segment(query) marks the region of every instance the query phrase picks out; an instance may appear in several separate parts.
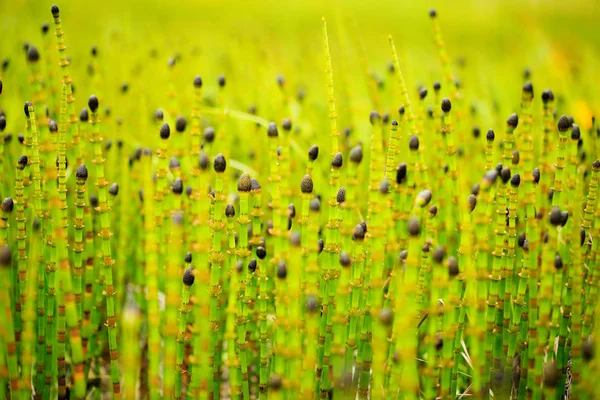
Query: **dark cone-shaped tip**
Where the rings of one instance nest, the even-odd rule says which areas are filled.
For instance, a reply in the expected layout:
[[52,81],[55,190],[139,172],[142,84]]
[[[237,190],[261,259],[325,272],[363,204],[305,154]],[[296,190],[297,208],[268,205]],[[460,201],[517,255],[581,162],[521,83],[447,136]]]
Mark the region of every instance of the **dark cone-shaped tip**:
[[87,122],[89,118],[89,113],[87,108],[83,108],[80,113],[80,114],[79,118],[81,122]]
[[568,130],[571,126],[571,121],[570,123],[569,118],[564,115],[562,115],[559,119],[558,123],[557,124],[558,129],[560,132],[564,132]]
[[99,203],[98,202],[98,196],[93,194],[89,196],[90,203],[92,206],[93,207],[97,207]]
[[295,231],[294,230],[290,236],[290,244],[295,247],[299,247],[301,244],[301,236],[300,232]]
[[540,170],[537,168],[535,168],[532,172],[533,182],[534,184],[538,184],[540,180]]
[[396,170],[396,182],[397,184],[401,184],[405,181],[407,174],[407,165],[406,163],[403,163],[399,164]]
[[437,206],[434,205],[430,207],[428,211],[431,217],[435,217],[437,214],[438,210]]
[[362,161],[363,157],[363,153],[362,148],[359,144],[351,149],[349,156],[351,162],[358,164]]
[[310,211],[315,212],[319,212],[321,207],[320,201],[319,197],[316,197],[312,199],[309,205]]
[[249,272],[254,273],[257,267],[257,260],[253,258],[254,259],[251,259],[248,265],[248,268]]
[[518,125],[519,120],[517,115],[516,113],[512,113],[507,120],[507,125],[513,129],[517,127]]
[[231,204],[227,204],[225,212],[226,217],[229,218],[233,218],[235,215],[235,210],[233,205]]
[[346,189],[343,187],[341,187],[338,191],[336,196],[336,200],[338,204],[340,203],[344,203],[346,199]]
[[187,120],[182,116],[178,116],[176,120],[176,128],[177,132],[181,133],[184,132],[185,129],[187,124]]
[[508,182],[511,178],[511,172],[509,168],[507,167],[503,167],[500,173],[500,176],[504,184],[508,183]]
[[8,213],[12,212],[14,207],[14,202],[12,198],[10,197],[8,197],[4,199],[1,205],[1,208],[3,212]]
[[309,150],[308,153],[309,160],[314,161],[318,158],[319,152],[319,147],[316,145],[312,145]]
[[561,223],[562,218],[561,217],[561,212],[559,208],[557,207],[553,207],[550,213],[549,220],[552,226],[559,226]]
[[544,104],[546,104],[550,101],[552,101],[554,100],[554,96],[552,91],[549,89],[547,89],[542,92],[542,100]]
[[408,250],[405,249],[400,252],[398,256],[398,259],[402,262],[406,261],[406,260],[408,256]]
[[29,110],[29,109],[32,105],[33,104],[29,101],[27,101],[26,103],[25,101],[24,110],[25,115],[28,119],[30,117]]
[[5,245],[0,245],[0,267],[4,267],[5,268],[10,267],[12,255],[11,256],[11,251],[9,247]]
[[343,267],[349,267],[351,264],[351,259],[347,252],[342,251],[340,254],[339,261],[340,265]]
[[369,116],[370,123],[373,125],[381,121],[381,117],[377,111],[372,111]]
[[352,237],[354,240],[363,240],[365,237],[365,231],[362,225],[360,224],[359,224],[354,228],[353,232]]
[[561,226],[565,226],[568,220],[569,216],[569,215],[568,211],[561,211]]
[[555,255],[554,266],[557,269],[562,269],[563,267],[563,261],[560,255],[558,253]]
[[202,78],[200,76],[196,76],[193,81],[193,84],[195,88],[201,88],[203,83]]
[[205,128],[204,133],[204,139],[207,143],[211,143],[214,141],[215,137],[215,130],[212,126],[208,126],[210,127]]
[[511,186],[515,187],[515,188],[519,187],[521,180],[520,175],[518,174],[514,174],[511,179]]
[[215,158],[213,164],[213,165],[215,172],[219,173],[223,173],[226,169],[226,162],[225,157],[220,152]]
[[442,246],[438,246],[434,251],[433,255],[433,259],[436,263],[440,264],[443,260],[445,256],[445,248]]
[[498,176],[498,172],[494,169],[489,171],[484,175],[484,180],[487,181],[488,184],[493,185],[495,182]]
[[26,167],[28,163],[28,159],[26,155],[23,155],[19,157],[18,162],[18,166],[22,169]]
[[415,151],[419,149],[419,139],[416,135],[412,135],[409,142],[409,149]]
[[331,166],[334,168],[341,168],[343,164],[343,157],[341,153],[339,151],[334,157],[332,161]]
[[475,208],[477,204],[477,198],[474,194],[470,194],[468,198],[468,203],[469,211],[472,212]]
[[420,192],[417,197],[417,204],[422,207],[424,207],[428,205],[432,198],[432,192],[428,189],[427,189]]
[[280,260],[278,263],[277,268],[277,277],[280,279],[286,279],[287,275],[287,266],[284,260]]
[[518,245],[521,249],[525,243],[526,237],[525,233],[520,233],[518,237]]
[[89,108],[93,113],[96,112],[99,106],[99,101],[96,95],[91,95],[88,100],[88,106]]
[[420,235],[421,229],[419,221],[415,218],[413,216],[408,222],[408,232],[411,237],[416,237]]
[[199,157],[199,167],[201,170],[205,170],[208,169],[209,163],[209,159],[206,153],[201,153],[201,154]]
[[181,179],[180,178],[176,178],[173,182],[172,187],[172,191],[174,194],[181,195],[183,192],[183,183]]
[[450,277],[454,277],[458,275],[460,271],[459,272],[459,267],[458,262],[456,258],[452,256],[450,256],[447,261],[448,272]]
[[171,170],[176,169],[181,167],[181,165],[179,161],[176,157],[171,157],[171,158],[169,161],[169,169]]
[[573,124],[572,126],[571,139],[574,140],[580,140],[581,134],[579,126],[577,124]]
[[441,106],[442,111],[445,113],[447,113],[451,111],[452,105],[450,99],[446,98],[445,97],[442,101]]
[[277,126],[274,122],[270,122],[268,126],[267,131],[269,137],[277,137],[278,135],[278,130]]
[[117,195],[119,191],[119,187],[117,183],[113,183],[109,188],[108,192],[109,192],[110,195],[115,196]]
[[318,309],[318,302],[316,296],[312,294],[311,294],[307,296],[306,305],[306,311],[311,314],[316,312]]
[[379,319],[380,323],[384,326],[390,326],[393,320],[393,311],[389,308],[382,308],[379,314]]
[[512,157],[511,161],[512,165],[518,165],[520,160],[520,155],[518,151],[518,150],[514,149],[512,153]]
[[40,55],[38,49],[34,46],[30,46],[27,52],[27,58],[29,62],[38,62],[40,57]]
[[168,139],[170,136],[170,128],[169,124],[165,122],[161,127],[160,130],[160,137],[164,140]]
[[256,249],[256,254],[258,258],[262,260],[266,258],[267,253],[264,247],[260,246]]
[[88,176],[88,172],[87,167],[83,164],[81,164],[78,168],[77,166],[77,171],[75,174],[78,180],[79,179],[87,180]]
[[302,193],[307,194],[308,194],[312,193],[313,189],[313,181],[311,176],[307,174],[303,178],[301,182],[301,189]]
[[250,177],[248,173],[243,173],[238,180],[237,187],[238,191],[247,193],[248,191],[249,193],[252,188],[252,182]]
[[194,271],[195,270],[191,267],[190,267],[185,270],[183,277],[183,284],[188,287],[192,286],[195,280]]

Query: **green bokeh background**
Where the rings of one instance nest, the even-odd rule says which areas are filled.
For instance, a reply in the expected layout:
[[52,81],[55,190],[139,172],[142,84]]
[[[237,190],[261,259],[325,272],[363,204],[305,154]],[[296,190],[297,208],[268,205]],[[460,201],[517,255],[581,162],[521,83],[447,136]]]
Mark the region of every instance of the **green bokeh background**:
[[[59,1],[74,83],[83,93],[76,93],[78,104],[93,91],[87,71],[92,44],[99,47],[103,85],[98,94],[105,104],[120,107],[121,115],[127,112],[119,102],[118,90],[122,82],[128,81],[133,95],[144,94],[149,109],[163,105],[170,77],[166,61],[175,54],[180,60],[174,79],[182,108],[191,100],[191,79],[199,73],[207,83],[205,93],[210,97],[216,95],[216,77],[223,72],[228,78],[229,107],[245,110],[251,104],[257,104],[261,116],[270,119],[267,97],[276,92],[276,75],[283,74],[291,91],[306,89],[307,99],[325,111],[325,88],[321,17],[327,17],[337,98],[343,111],[344,96],[354,98],[353,112],[367,115],[371,107],[365,84],[369,79],[360,67],[361,42],[368,71],[386,81],[390,77],[386,68],[391,58],[387,37],[394,36],[409,90],[422,84],[428,87],[442,74],[432,36],[429,8],[436,7],[455,75],[461,80],[468,101],[477,104],[489,124],[494,125],[491,99],[498,104],[500,116],[517,110],[523,69],[531,68],[534,86],[539,89],[551,87],[559,98],[569,90],[569,101],[586,104],[587,109],[598,109],[598,101],[591,86],[599,69],[600,39],[598,1],[475,1],[338,1],[173,1],[107,0],[103,1]],[[12,68],[5,80],[5,87],[27,71],[22,45],[26,40],[41,47],[40,25],[51,21],[50,2],[1,0],[0,5],[0,57],[10,57]],[[23,85],[20,100],[24,101],[29,88]],[[350,124],[341,113],[340,127]],[[456,60],[465,61],[461,67]]]

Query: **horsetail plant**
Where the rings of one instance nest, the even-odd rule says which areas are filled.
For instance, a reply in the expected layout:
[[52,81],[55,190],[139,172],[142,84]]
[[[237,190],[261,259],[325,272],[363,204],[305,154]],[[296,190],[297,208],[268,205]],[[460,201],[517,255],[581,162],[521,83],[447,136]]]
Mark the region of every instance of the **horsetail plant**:
[[[181,267],[182,241],[182,237],[184,218],[183,212],[178,208],[174,208],[170,211],[171,215],[171,220],[169,228],[169,245],[167,251],[167,262],[165,300],[165,314],[164,341],[165,355],[164,366],[165,370],[163,384],[163,396],[170,398],[178,396],[178,392],[176,392],[176,381],[180,375],[177,365],[177,341],[179,333],[177,322],[177,311],[179,303]],[[173,197],[181,197],[180,186],[175,180],[172,187]]]
[[178,399],[182,398],[182,387],[183,377],[186,372],[184,369],[184,356],[185,342],[188,340],[186,334],[188,314],[191,312],[190,302],[191,288],[195,279],[193,267],[188,267],[183,274],[181,299],[178,334],[177,335],[177,357],[176,362],[178,371],[177,372],[174,397]]
[[[0,24],[6,58],[0,62],[0,213],[0,301],[4,315],[0,329],[0,398],[180,398],[197,399],[436,398],[593,399],[599,396],[593,380],[598,373],[598,290],[600,275],[600,206],[598,202],[600,131],[594,117],[597,94],[583,90],[591,75],[575,65],[566,76],[560,53],[552,52],[551,68],[544,68],[549,54],[537,52],[534,65],[517,74],[524,57],[504,57],[493,77],[467,58],[449,59],[454,34],[443,38],[437,10],[430,11],[437,68],[401,69],[401,59],[426,60],[427,51],[413,54],[410,41],[399,54],[390,34],[387,65],[376,65],[383,41],[364,15],[347,18],[342,7],[321,23],[322,53],[301,51],[315,35],[308,30],[281,49],[250,28],[240,46],[170,44],[156,39],[170,28],[169,17],[141,43],[135,40],[136,30],[112,25],[108,1],[104,18],[92,35],[81,35],[81,22],[90,18],[65,3],[64,11],[52,5],[50,23],[35,22],[34,31],[8,3],[5,14],[24,31],[38,34],[15,46],[9,24]],[[555,34],[550,47],[588,48],[578,34],[565,43]],[[80,40],[67,49],[64,28],[81,37],[101,40],[90,48]],[[95,94],[77,115],[76,90]],[[594,51],[578,52],[580,65],[594,65]],[[227,28],[227,14],[205,29]],[[309,2],[296,24],[313,18]],[[480,49],[486,57],[504,45],[501,34],[496,47]],[[558,94],[549,89],[533,92],[540,83],[562,88]],[[323,67],[325,75],[313,78],[314,65]],[[62,24],[65,13],[73,16],[73,25]],[[526,40],[516,53],[538,43]],[[370,109],[369,122],[357,116]],[[464,54],[472,52],[467,36]],[[456,76],[464,75],[466,91]],[[427,20],[422,14],[413,25]]]
[[107,193],[106,186],[109,184],[105,177],[104,170],[104,161],[101,143],[103,139],[100,135],[100,129],[98,117],[98,112],[99,102],[97,96],[93,95],[88,99],[88,106],[91,112],[90,124],[92,125],[92,141],[94,144],[94,159],[96,166],[96,185],[99,195],[98,211],[100,215],[100,223],[101,223],[99,235],[102,239],[102,260],[101,265],[105,271],[105,284],[103,294],[106,300],[106,324],[108,331],[108,339],[110,355],[112,390],[115,396],[120,396],[120,380],[118,358],[117,338],[115,314],[115,305],[112,268],[114,261],[112,258],[110,238],[111,234],[110,229],[109,209],[107,203]]
[[241,398],[241,390],[240,363],[238,358],[237,339],[237,333],[234,325],[238,314],[237,310],[239,291],[238,287],[239,283],[236,258],[234,257],[235,251],[235,232],[234,224],[235,210],[233,204],[228,204],[225,211],[227,222],[227,227],[228,245],[227,256],[229,263],[228,279],[230,283],[228,290],[228,296],[226,312],[226,323],[224,340],[227,339],[227,356],[226,365],[231,374],[230,381],[232,386],[231,391],[236,398]]
[[214,397],[218,397],[220,390],[220,359],[219,336],[220,326],[221,266],[223,256],[221,250],[221,238],[225,225],[222,220],[222,203],[224,199],[223,190],[223,174],[226,168],[226,160],[222,154],[218,154],[214,160],[213,166],[216,173],[215,190],[215,204],[213,217],[211,221],[212,237],[212,245],[210,257],[210,295],[211,299],[210,306],[210,340],[212,352],[210,359],[212,366],[212,383],[211,392]]

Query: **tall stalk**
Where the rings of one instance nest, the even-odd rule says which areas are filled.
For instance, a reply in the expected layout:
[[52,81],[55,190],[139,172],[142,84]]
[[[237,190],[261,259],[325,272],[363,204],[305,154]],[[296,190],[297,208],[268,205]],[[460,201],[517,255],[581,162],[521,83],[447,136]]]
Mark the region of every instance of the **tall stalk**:
[[92,125],[92,138],[91,140],[94,144],[94,159],[96,166],[96,186],[98,190],[99,196],[98,212],[100,216],[100,229],[99,236],[102,240],[102,260],[100,264],[104,270],[104,287],[103,294],[105,298],[106,310],[106,325],[108,332],[108,339],[110,356],[112,391],[114,396],[119,397],[120,393],[119,356],[118,352],[116,323],[115,314],[115,295],[113,283],[113,267],[114,261],[112,258],[110,236],[111,238],[109,210],[107,203],[107,187],[109,183],[105,176],[104,167],[103,149],[101,144],[103,139],[100,135],[100,127],[98,115],[99,102],[97,97],[93,95],[88,99],[88,106],[91,112],[90,124]]

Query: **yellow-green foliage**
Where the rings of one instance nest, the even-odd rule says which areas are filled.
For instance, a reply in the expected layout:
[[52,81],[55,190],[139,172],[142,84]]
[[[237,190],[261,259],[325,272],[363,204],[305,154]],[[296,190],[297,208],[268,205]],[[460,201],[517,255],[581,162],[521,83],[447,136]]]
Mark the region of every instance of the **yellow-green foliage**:
[[65,1],[58,5],[22,0],[0,5],[0,300],[0,397],[25,399],[134,397],[190,399],[403,398],[597,398],[598,358],[593,356],[600,330],[596,317],[600,279],[600,206],[597,199],[600,166],[600,125],[593,117],[600,109],[597,75],[600,65],[599,9],[594,0],[572,2],[540,1],[333,1]]

